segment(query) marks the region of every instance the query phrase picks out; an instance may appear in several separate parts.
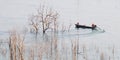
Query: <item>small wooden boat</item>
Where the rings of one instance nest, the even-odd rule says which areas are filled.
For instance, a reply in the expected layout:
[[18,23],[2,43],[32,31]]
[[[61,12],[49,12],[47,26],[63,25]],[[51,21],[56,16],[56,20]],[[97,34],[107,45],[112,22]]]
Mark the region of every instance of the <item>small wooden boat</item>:
[[86,29],[90,29],[95,30],[95,29],[97,26],[96,25],[92,26],[87,26],[83,25],[75,24],[75,28],[80,29],[78,28]]

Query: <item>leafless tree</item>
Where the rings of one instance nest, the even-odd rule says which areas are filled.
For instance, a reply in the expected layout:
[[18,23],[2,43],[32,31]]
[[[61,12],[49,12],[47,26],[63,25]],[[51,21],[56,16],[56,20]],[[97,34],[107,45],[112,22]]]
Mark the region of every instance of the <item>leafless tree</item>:
[[31,30],[29,31],[34,32],[37,34],[39,29],[40,21],[36,15],[32,15],[29,19],[30,22],[29,23],[31,26]]
[[[32,25],[33,29],[37,34],[41,26],[42,29],[41,29],[44,34],[50,27],[51,29],[51,25],[57,25],[55,23],[58,17],[58,13],[56,11],[52,11],[54,10],[48,8],[43,5],[44,6],[39,6],[41,7],[37,10],[37,14],[31,16],[31,18],[29,20],[32,22],[30,24]],[[55,29],[55,26],[54,27]]]

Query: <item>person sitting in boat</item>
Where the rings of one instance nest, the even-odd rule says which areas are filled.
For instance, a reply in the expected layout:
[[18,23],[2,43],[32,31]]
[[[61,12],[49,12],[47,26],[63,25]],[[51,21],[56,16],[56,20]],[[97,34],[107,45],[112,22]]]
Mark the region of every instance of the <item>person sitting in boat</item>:
[[78,21],[76,25],[79,25],[79,23]]
[[92,26],[92,30],[94,30],[97,26],[94,24],[90,25]]
[[78,22],[75,24],[77,29],[78,27],[79,29],[79,22]]
[[[84,29],[88,27],[86,25],[80,25],[78,21],[75,25],[77,29],[82,28]],[[88,28],[89,28],[89,27]]]

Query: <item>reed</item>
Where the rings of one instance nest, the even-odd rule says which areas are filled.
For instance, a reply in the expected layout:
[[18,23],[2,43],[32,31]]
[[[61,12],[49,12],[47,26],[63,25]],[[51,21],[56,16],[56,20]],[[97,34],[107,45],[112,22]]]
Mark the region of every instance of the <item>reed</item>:
[[[30,48],[28,59],[29,60],[34,60],[35,54],[34,48]],[[32,47],[33,47],[33,46],[32,45]]]
[[10,33],[9,40],[8,45],[9,43],[10,56],[10,60],[24,60],[24,40],[18,32],[15,31],[17,30],[12,30]]
[[77,52],[77,44],[76,40],[72,42],[72,60],[77,60],[77,54],[76,56]]
[[103,51],[100,55],[100,60],[105,60]]
[[112,52],[113,60],[116,60],[114,59],[115,55],[115,47],[113,45]]

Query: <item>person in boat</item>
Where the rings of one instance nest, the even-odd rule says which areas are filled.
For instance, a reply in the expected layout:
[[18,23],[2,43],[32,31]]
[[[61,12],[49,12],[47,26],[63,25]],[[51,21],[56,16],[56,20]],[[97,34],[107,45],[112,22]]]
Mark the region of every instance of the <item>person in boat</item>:
[[94,24],[90,25],[92,26],[92,30],[94,30],[97,26]]
[[79,23],[78,21],[76,25],[75,23],[77,29],[78,27],[79,29]]
[[83,25],[79,25],[79,23],[78,21],[76,25],[75,23],[76,28],[86,28],[88,26]]
[[79,23],[78,21],[76,25],[75,23],[76,28],[79,29],[77,28],[89,29],[95,30],[96,27],[98,27],[94,24],[91,25],[91,26],[79,25]]

